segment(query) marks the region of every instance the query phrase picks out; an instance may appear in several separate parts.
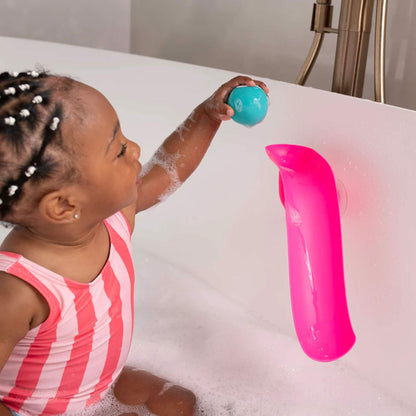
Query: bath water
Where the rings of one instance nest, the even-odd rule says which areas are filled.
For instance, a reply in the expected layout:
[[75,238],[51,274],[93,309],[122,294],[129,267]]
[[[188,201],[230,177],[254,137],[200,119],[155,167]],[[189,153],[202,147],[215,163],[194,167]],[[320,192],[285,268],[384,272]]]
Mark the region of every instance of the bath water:
[[[242,309],[185,271],[167,263],[150,254],[145,254],[135,246],[136,289],[135,312],[135,330],[129,363],[194,391],[198,398],[197,416],[345,416],[349,415],[408,416],[416,414],[415,410],[394,399],[363,378],[341,360],[329,363],[318,363],[305,356],[296,339],[281,334],[274,328],[253,318]],[[134,412],[141,416],[150,415],[145,409],[131,406],[121,406],[109,397],[94,410],[83,413],[90,415],[117,415],[121,412]],[[291,319],[290,310],[287,319]]]

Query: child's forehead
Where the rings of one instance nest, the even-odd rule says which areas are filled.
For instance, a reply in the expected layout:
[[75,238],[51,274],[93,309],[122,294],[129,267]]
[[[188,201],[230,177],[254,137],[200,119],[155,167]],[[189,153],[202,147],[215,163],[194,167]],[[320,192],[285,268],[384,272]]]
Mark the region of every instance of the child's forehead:
[[110,103],[106,97],[99,91],[91,86],[77,81],[75,81],[73,89],[77,97],[82,100],[88,102],[94,102],[94,104],[105,107],[112,107]]
[[78,117],[78,121],[83,125],[98,122],[100,123],[104,120],[112,120],[117,119],[117,115],[113,107],[107,98],[98,90],[86,84],[76,81],[75,80],[71,93],[67,96],[65,104],[69,114],[75,113],[82,116],[82,121]]
[[65,105],[68,111],[65,125],[62,126],[64,134],[71,131],[73,132],[68,136],[71,141],[75,139],[84,145],[87,142],[95,142],[96,138],[109,136],[113,133],[114,125],[117,121],[117,115],[111,104],[101,92],[86,84],[76,81],[73,86],[71,93],[67,97]]

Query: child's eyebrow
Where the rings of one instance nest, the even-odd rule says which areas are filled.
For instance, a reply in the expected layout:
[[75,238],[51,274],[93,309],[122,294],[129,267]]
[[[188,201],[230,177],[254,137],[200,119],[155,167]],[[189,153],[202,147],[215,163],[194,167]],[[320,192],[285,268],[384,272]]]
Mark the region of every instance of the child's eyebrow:
[[113,134],[109,142],[105,153],[107,154],[111,146],[115,139],[117,133],[120,127],[120,123],[118,118],[117,121],[117,122],[115,127],[113,131]]

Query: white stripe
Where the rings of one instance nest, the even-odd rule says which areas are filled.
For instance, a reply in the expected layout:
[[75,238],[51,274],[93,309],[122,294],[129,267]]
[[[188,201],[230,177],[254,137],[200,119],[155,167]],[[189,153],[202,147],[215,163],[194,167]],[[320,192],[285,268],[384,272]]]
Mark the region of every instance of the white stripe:
[[108,351],[109,326],[110,318],[108,313],[111,303],[105,293],[103,280],[99,276],[94,285],[90,286],[90,291],[97,321],[94,330],[92,349],[90,356],[79,391],[80,397],[75,398],[75,400],[71,400],[67,408],[66,412],[72,412],[85,407],[86,404],[95,388],[104,367]]
[[[128,225],[126,217],[120,212],[118,212],[118,213],[114,215],[114,219],[110,219],[110,223],[116,231],[125,242],[128,242],[131,238],[129,225]],[[112,224],[112,221],[117,221],[117,224]]]
[[[48,399],[55,397],[68,361],[70,357],[75,336],[78,331],[78,326],[77,319],[65,319],[65,316],[76,316],[75,304],[74,303],[75,296],[68,288],[60,287],[61,292],[58,298],[63,303],[61,306],[61,321],[57,324],[56,341],[52,346],[54,353],[50,354],[44,365],[43,370],[40,375],[37,387],[38,394],[43,391]],[[47,404],[48,400],[43,397],[38,399],[28,398],[31,403],[38,402],[39,408],[41,412]],[[50,289],[55,291],[55,287],[51,285]],[[49,372],[45,371],[47,369],[51,370]]]
[[131,284],[128,271],[122,259],[116,250],[114,248],[113,255],[109,260],[112,268],[118,272],[116,276],[120,284],[120,295],[122,302],[123,339],[122,350],[119,359],[117,367],[119,373],[125,364],[130,349],[132,325],[131,308]]

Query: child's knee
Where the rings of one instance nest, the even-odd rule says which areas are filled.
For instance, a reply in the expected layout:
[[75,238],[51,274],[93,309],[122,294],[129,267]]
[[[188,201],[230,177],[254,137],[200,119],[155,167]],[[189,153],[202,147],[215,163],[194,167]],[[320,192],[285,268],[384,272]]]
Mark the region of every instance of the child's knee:
[[156,395],[149,399],[149,400],[146,404],[148,408],[151,412],[161,416],[193,416],[196,399],[195,395],[191,391],[176,385],[170,383],[166,383],[165,387]]

